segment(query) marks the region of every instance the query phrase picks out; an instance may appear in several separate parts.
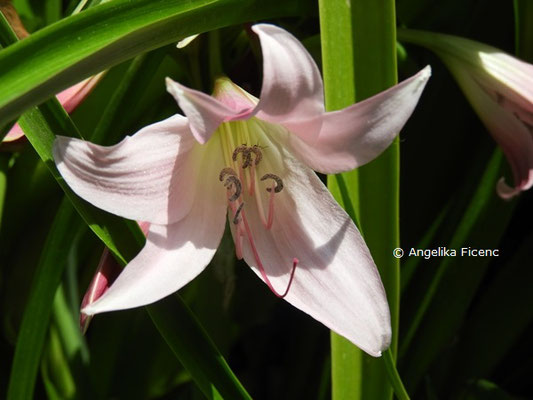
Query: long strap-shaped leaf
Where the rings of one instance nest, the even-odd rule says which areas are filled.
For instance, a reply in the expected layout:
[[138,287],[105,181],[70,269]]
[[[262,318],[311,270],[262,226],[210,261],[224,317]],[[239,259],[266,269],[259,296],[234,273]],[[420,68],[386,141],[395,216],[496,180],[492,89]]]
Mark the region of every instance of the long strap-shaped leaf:
[[[372,359],[342,337],[332,334],[331,342],[332,354],[332,398],[337,399],[388,399],[392,397],[391,386],[395,389],[397,398],[408,398],[393,365],[395,356],[399,318],[399,261],[391,256],[392,249],[399,246],[399,146],[396,140],[378,159],[356,171],[328,177],[328,186],[335,197],[351,216],[357,214],[362,232],[379,269],[390,305],[393,337],[391,347],[382,360]],[[362,100],[396,83],[395,2],[391,0],[361,0],[349,2],[341,0],[321,0],[320,5],[320,16],[326,102],[328,110],[345,107],[357,100]],[[391,382],[387,382],[387,372],[391,373]]]
[[258,0],[114,0],[89,9],[45,28],[0,53],[0,126],[19,115],[27,108],[40,103],[61,90],[89,76],[136,55],[176,41],[192,34],[256,19],[301,14],[301,1],[270,0],[266,2]]
[[[90,227],[106,245],[112,246],[117,257],[125,263],[142,247],[137,239],[141,234],[139,228],[118,217],[113,216],[95,208],[77,197],[63,181],[54,164],[51,151],[55,133],[80,135],[76,127],[55,98],[24,114],[19,121],[28,139],[67,195],[69,200]],[[249,399],[250,397],[232,372],[219,352],[183,302],[177,296],[173,306],[179,312],[178,321],[169,321],[174,315],[165,312],[159,304],[147,307],[160,332],[167,341],[207,398]],[[33,331],[24,328],[18,342],[11,377],[9,399],[30,399],[32,395],[38,357],[41,350],[45,329]],[[44,326],[48,320],[51,300],[55,291],[54,282],[49,279],[49,285],[43,287],[37,283],[39,290],[31,299],[25,317],[28,321],[23,327],[32,327],[36,322]],[[16,39],[3,15],[0,12],[0,40],[2,45],[7,46]],[[57,257],[57,242],[43,254],[44,266],[38,270],[45,270],[53,263],[47,260],[51,257]],[[25,350],[28,343],[33,344],[30,358]],[[35,311],[35,307],[44,307],[48,314]],[[122,239],[117,247],[115,237]],[[25,380],[24,385],[19,383],[23,376]],[[185,325],[186,329],[172,329]],[[195,338],[194,343],[190,343],[191,336]],[[50,236],[57,239],[58,235],[54,234]],[[53,269],[60,275],[60,269]],[[59,228],[64,228],[64,224],[60,224]]]
[[80,220],[69,201],[65,198],[62,202],[53,224],[49,232],[44,251],[41,257],[38,267],[34,276],[30,294],[18,335],[16,348],[8,390],[7,399],[33,399],[34,386],[39,364],[40,357],[47,329],[55,292],[60,282],[66,261],[65,243],[72,237],[72,233],[80,225]]

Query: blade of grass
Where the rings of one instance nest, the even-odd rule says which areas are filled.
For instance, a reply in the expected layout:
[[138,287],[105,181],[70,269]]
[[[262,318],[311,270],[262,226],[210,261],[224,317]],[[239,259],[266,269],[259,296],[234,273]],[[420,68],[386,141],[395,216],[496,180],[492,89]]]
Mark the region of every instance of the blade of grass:
[[52,324],[49,330],[48,341],[46,345],[41,363],[41,368],[45,389],[49,399],[55,399],[70,400],[76,398],[77,390],[76,382],[71,372],[56,326]]
[[194,0],[185,2],[177,0],[113,0],[88,9],[78,14],[68,17],[37,32],[24,40],[0,52],[0,88],[0,125],[16,117],[29,107],[40,103],[51,96],[81,80],[120,62],[139,54],[177,41],[193,34],[229,25],[257,19],[304,14],[309,2],[275,0],[264,2],[257,0]]
[[[331,1],[319,1],[321,23],[323,64],[327,109],[332,110],[344,107],[354,102],[355,98],[362,100],[396,83],[395,9],[393,1],[360,1],[349,3],[341,0]],[[399,246],[399,147],[397,141],[384,154],[372,163],[353,172],[342,174],[343,178],[333,177],[328,178],[328,186],[336,198],[350,213],[353,218],[357,213],[361,229],[378,267],[386,290],[391,311],[393,336],[392,351],[395,354],[398,327],[399,293],[399,261],[392,256],[392,250]],[[383,399],[390,398],[392,394],[391,386],[387,379],[387,371],[382,361],[372,359],[345,340],[332,333],[332,354],[333,398],[338,399],[378,398]],[[373,188],[380,187],[379,193]]]
[[73,207],[68,200],[64,198],[49,233],[42,256],[34,276],[31,290],[18,335],[8,389],[7,400],[32,399],[36,376],[50,316],[55,293],[60,281],[66,262],[67,253],[64,245],[68,240],[74,230],[78,229],[81,222]]

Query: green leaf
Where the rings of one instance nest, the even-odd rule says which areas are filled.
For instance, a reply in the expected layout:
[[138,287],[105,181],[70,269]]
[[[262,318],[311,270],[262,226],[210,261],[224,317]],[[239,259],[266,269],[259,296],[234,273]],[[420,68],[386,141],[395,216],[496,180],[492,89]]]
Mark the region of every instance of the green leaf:
[[[342,0],[330,1],[319,1],[320,7],[323,67],[327,110],[335,110],[351,104],[356,100],[362,100],[397,83],[394,1],[369,1],[347,2]],[[398,325],[399,295],[399,261],[392,256],[392,250],[399,246],[399,147],[396,141],[385,153],[372,163],[355,171],[328,178],[328,186],[337,200],[353,217],[357,214],[362,232],[379,269],[387,294],[391,310],[393,335],[392,352],[396,348]],[[332,333],[332,374],[333,398],[344,399],[389,398],[392,394],[391,387],[387,379],[387,372],[381,360],[372,359],[343,338]]]
[[43,253],[34,277],[32,287],[18,336],[8,389],[7,399],[20,400],[33,398],[33,392],[38,367],[51,313],[54,296],[66,264],[66,253],[64,244],[68,242],[72,234],[79,226],[81,221],[68,200],[64,199],[57,214],[47,239]]
[[178,296],[170,296],[165,299],[147,307],[150,316],[170,347],[183,365],[187,368],[204,394],[209,399],[252,399],[235,377],[226,362],[208,336],[195,319],[193,314]]
[[533,26],[532,22],[533,18],[533,3],[529,0],[514,0],[515,10],[515,23],[516,27],[515,32],[516,50],[516,54],[523,59],[529,62],[533,62]]
[[53,323],[50,327],[48,339],[42,359],[41,364],[41,368],[45,389],[49,398],[52,399],[70,400],[75,398],[77,390],[76,383],[69,367],[68,361],[66,356],[56,327]]
[[21,114],[24,110],[45,100],[54,94],[89,76],[136,55],[179,40],[196,33],[257,19],[293,15],[301,15],[307,2],[274,0],[267,2],[256,0],[193,0],[185,2],[180,0],[113,0],[88,9],[76,15],[66,18],[35,33],[28,38],[0,52],[0,64],[2,68],[0,74],[0,126]]

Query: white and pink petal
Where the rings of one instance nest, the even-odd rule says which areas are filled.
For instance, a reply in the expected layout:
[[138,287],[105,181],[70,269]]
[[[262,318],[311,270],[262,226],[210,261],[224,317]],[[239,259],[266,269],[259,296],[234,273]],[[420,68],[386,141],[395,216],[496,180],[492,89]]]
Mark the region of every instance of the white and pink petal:
[[221,153],[209,154],[209,160],[202,157],[202,183],[198,186],[194,196],[194,202],[187,215],[178,222],[167,225],[150,224],[146,245],[138,255],[129,263],[107,291],[96,301],[85,308],[83,312],[89,315],[110,311],[133,308],[153,303],[175,292],[184,286],[202,272],[212,259],[219,245],[225,227],[227,203],[225,189],[218,181],[218,173],[221,161]]
[[370,98],[338,111],[326,113],[307,123],[315,123],[320,132],[317,139],[310,141],[304,140],[302,136],[276,125],[263,122],[264,130],[277,131],[278,139],[284,142],[297,157],[309,167],[322,173],[337,173],[354,169],[371,161],[382,153],[392,142],[413,112],[431,73],[429,65],[412,77],[389,89]]
[[263,80],[260,99],[257,109],[257,117],[272,123],[280,123],[310,140],[318,136],[318,130],[316,124],[310,125],[306,121],[324,113],[324,103],[323,84],[320,72],[312,57],[301,43],[291,34],[279,27],[267,24],[256,24],[252,29],[259,37],[261,45],[263,58]]
[[172,80],[170,78],[166,78],[167,91],[174,97],[187,118],[190,125],[190,129],[197,141],[202,144],[206,143],[222,122],[224,122],[249,118],[253,112],[254,104],[248,103],[242,100],[238,93],[232,96],[223,97],[221,101],[214,97],[193,89],[191,89]]
[[[283,179],[284,189],[275,196],[274,222],[270,230],[265,229],[256,207],[245,201],[244,215],[249,223],[254,243],[269,280],[278,293],[283,293],[287,287],[294,257],[299,261],[294,274],[294,279],[285,300],[351,341],[372,356],[378,356],[389,346],[391,336],[390,315],[385,293],[377,270],[367,247],[351,219],[334,200],[329,192],[314,173],[273,142],[266,144],[271,151],[275,146],[283,158],[281,163],[271,163],[272,157],[268,158],[266,167],[275,171]],[[242,242],[244,258],[258,276],[263,280],[255,255],[245,237]],[[234,237],[237,230],[232,226]]]
[[454,75],[472,106],[495,140],[501,147],[511,167],[514,183],[514,187],[509,186],[502,178],[497,185],[497,192],[503,199],[509,199],[533,186],[533,130],[525,121],[521,120],[514,110],[500,100],[494,98],[487,92],[485,87],[480,86],[479,82],[466,72],[459,68],[449,65]]
[[131,137],[127,137],[116,145],[108,147],[96,145],[86,141],[58,136],[54,144],[53,152],[57,167],[62,176],[75,193],[97,207],[126,218],[158,224],[174,223],[184,217],[192,206],[194,189],[196,185],[198,173],[197,162],[191,155],[196,142],[189,131],[187,120],[179,114],[144,128]]

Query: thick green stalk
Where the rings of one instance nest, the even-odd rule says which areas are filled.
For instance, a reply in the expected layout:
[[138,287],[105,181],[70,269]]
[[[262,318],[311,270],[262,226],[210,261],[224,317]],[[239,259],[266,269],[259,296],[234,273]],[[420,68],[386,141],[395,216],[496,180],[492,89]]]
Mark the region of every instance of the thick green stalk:
[[523,59],[529,62],[533,62],[533,25],[531,22],[533,19],[533,2],[530,0],[515,0],[514,4],[515,8],[515,32],[516,54]]
[[[349,2],[342,0],[319,0],[322,38],[322,51],[327,110],[339,109],[353,103],[355,99],[362,100],[397,83],[396,63],[395,10],[393,0],[356,0]],[[328,186],[340,204],[357,216],[366,241],[379,269],[387,293],[391,314],[393,338],[391,349],[395,355],[397,342],[399,299],[399,261],[392,256],[392,250],[399,246],[399,142],[395,142],[386,152],[373,162],[357,171],[342,174],[342,180],[338,177],[329,177]],[[392,393],[384,363],[380,360],[371,358],[339,336],[332,334],[332,383],[334,399],[366,399],[370,398],[383,399],[390,398]]]

